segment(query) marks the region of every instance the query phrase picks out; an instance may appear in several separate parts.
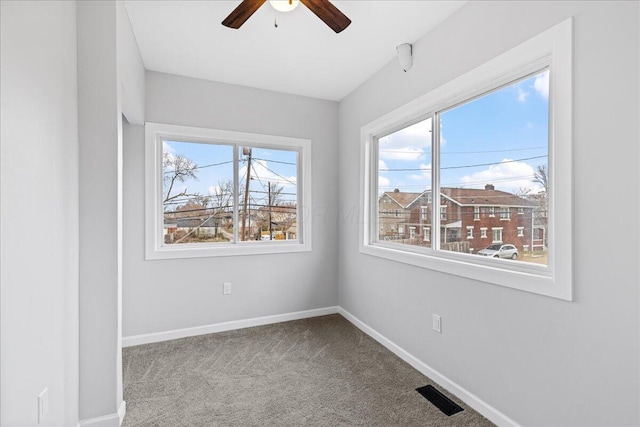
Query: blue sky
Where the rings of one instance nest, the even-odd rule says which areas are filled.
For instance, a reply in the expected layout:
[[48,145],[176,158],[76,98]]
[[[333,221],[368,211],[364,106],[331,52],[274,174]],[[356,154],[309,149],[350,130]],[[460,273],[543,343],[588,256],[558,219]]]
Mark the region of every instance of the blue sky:
[[[483,188],[486,183],[494,184],[497,189],[515,193],[527,189],[534,193],[540,192],[541,186],[533,181],[533,175],[539,165],[548,165],[548,72],[543,72],[441,113],[441,187]],[[419,192],[431,187],[431,118],[379,139],[379,192],[391,191],[395,188],[409,192]]]
[[[194,162],[198,167],[196,171],[198,180],[190,180],[177,184],[171,194],[175,194],[185,189],[189,193],[198,193],[202,195],[211,195],[220,191],[220,183],[227,181],[233,182],[233,146],[173,141],[164,141],[163,151],[172,156],[182,155]],[[297,152],[284,150],[253,148],[250,186],[251,204],[256,205],[265,204],[268,199],[269,182],[274,187],[283,187],[280,202],[294,202],[296,198],[296,176]],[[239,170],[240,184],[243,189],[246,183],[247,161],[247,156],[243,154],[242,147],[239,147]]]

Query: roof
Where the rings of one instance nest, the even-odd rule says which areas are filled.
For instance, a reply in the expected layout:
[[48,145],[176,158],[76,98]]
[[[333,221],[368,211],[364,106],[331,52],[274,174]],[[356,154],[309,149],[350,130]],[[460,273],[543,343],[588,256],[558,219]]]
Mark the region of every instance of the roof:
[[381,198],[386,195],[397,203],[403,208],[406,208],[414,202],[422,195],[427,192],[413,193],[415,192],[385,192]]
[[511,206],[532,207],[536,204],[514,194],[503,191],[492,189],[448,188],[441,188],[442,195],[461,205],[472,205],[477,206],[481,205],[492,206]]
[[[523,198],[508,192],[492,189],[451,188],[443,187],[440,194],[445,197],[462,206],[506,206],[529,207],[535,207],[536,203]],[[407,208],[423,195],[430,193],[431,189],[420,193],[410,192],[384,192],[381,198],[385,195],[392,199],[403,208]]]

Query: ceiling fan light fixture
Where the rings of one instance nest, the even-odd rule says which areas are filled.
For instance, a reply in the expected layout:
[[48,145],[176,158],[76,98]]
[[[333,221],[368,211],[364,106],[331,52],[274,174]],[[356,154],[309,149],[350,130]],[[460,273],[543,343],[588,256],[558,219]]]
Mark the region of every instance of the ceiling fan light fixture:
[[269,0],[269,2],[273,8],[280,12],[289,12],[293,10],[297,7],[300,2],[300,0]]

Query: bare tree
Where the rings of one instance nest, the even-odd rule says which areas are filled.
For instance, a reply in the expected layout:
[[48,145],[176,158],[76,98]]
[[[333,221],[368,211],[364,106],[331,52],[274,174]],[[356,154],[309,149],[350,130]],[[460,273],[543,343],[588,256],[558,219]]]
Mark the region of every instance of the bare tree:
[[545,165],[539,165],[536,172],[535,172],[533,181],[542,185],[544,189],[545,193],[548,193],[548,181],[547,166]]
[[165,152],[163,155],[163,166],[165,197],[163,201],[165,208],[169,202],[181,197],[199,196],[197,193],[189,194],[186,188],[176,194],[172,194],[175,184],[179,183],[183,183],[189,179],[198,180],[196,173],[198,167],[193,161],[182,155],[175,155]]

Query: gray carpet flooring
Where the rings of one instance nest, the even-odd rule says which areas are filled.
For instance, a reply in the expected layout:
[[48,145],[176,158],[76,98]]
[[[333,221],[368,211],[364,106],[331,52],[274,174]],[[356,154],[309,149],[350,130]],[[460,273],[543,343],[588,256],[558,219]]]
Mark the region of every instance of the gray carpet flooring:
[[494,425],[445,391],[447,395],[465,410],[448,418],[414,389],[432,382],[338,314],[307,319],[125,348],[123,354],[124,396],[128,406],[123,427],[154,426],[471,426],[489,426]]

